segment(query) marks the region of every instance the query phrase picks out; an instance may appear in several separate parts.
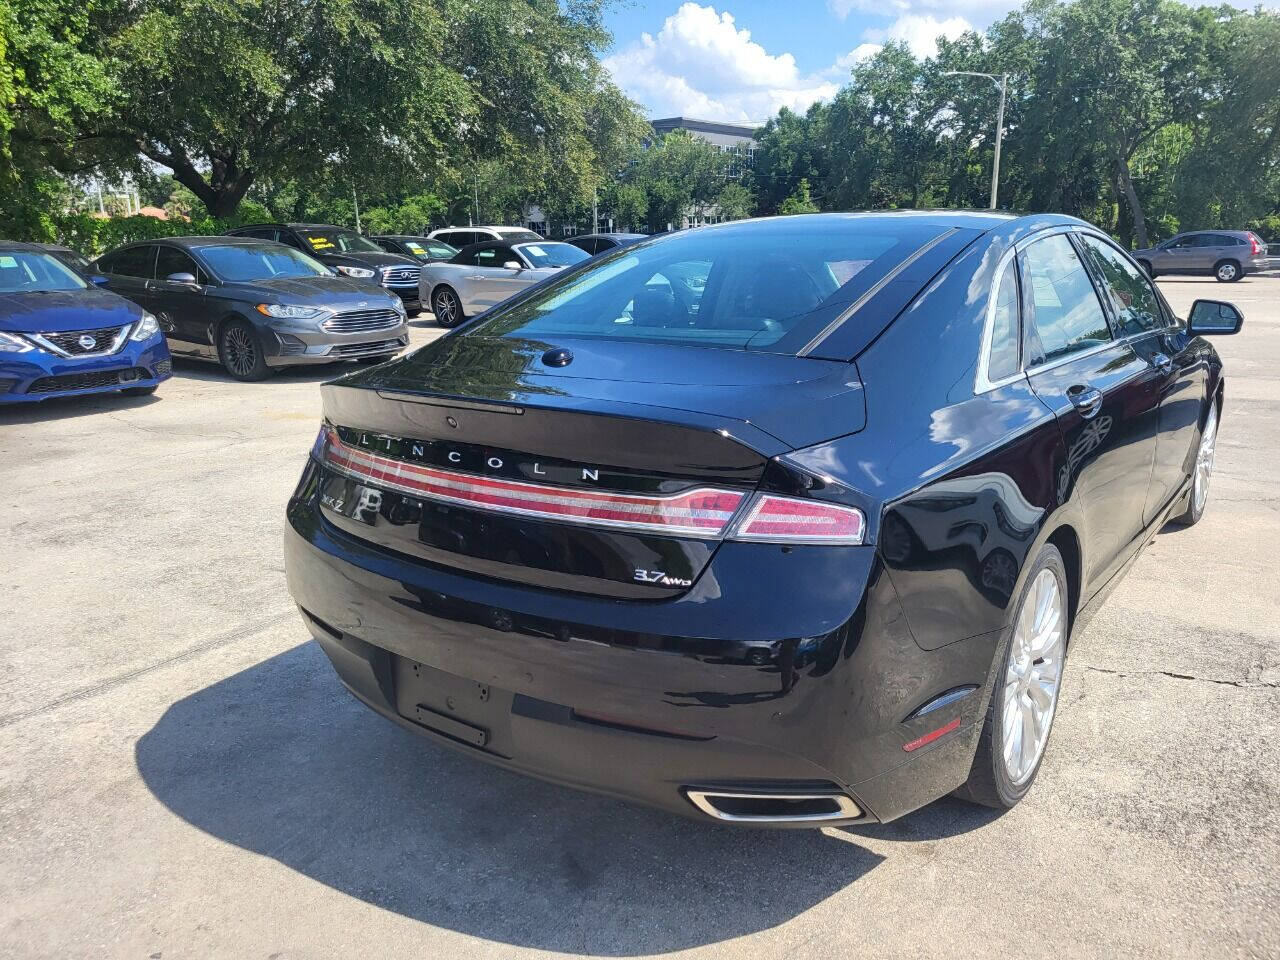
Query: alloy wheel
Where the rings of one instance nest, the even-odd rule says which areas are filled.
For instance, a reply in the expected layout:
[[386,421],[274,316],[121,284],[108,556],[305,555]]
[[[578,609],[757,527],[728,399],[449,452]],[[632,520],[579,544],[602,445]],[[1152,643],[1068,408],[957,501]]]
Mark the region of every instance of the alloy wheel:
[[1233,281],[1236,277],[1239,268],[1234,263],[1224,263],[1219,266],[1217,272],[1217,278],[1222,281]]
[[452,326],[456,320],[456,310],[453,296],[446,291],[442,291],[436,295],[434,313],[438,322],[444,326]]
[[1207,498],[1208,488],[1213,468],[1216,443],[1216,435],[1218,423],[1216,403],[1211,404],[1197,453],[1195,469],[1193,497],[1195,510],[1197,514],[1203,511]]
[[232,372],[239,376],[247,376],[253,371],[257,358],[257,348],[250,334],[240,326],[232,326],[225,333],[223,339],[223,351],[225,363]]
[[1064,660],[1066,615],[1062,592],[1053,569],[1041,569],[1025,596],[1015,626],[1003,693],[1002,730],[1002,757],[1007,775],[1014,786],[1026,782],[1035,771],[1045,746],[1056,708]]

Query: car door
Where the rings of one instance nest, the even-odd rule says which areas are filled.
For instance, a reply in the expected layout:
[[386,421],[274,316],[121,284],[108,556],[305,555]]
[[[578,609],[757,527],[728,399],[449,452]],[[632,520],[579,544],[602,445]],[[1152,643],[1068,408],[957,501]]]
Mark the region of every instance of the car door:
[[1195,271],[1195,246],[1197,239],[1197,235],[1185,235],[1173,239],[1161,250],[1158,256],[1154,258],[1153,267],[1158,273],[1189,273]]
[[1116,339],[1092,278],[1067,231],[1035,240],[1019,252],[1019,266],[1024,285],[1024,353],[1028,360],[1027,376],[1033,390],[1055,415],[1068,453],[1058,481],[1060,497],[1075,497],[1084,513],[1084,582],[1095,586],[1105,582],[1128,555],[1143,526],[1143,515],[1155,448],[1153,402],[1147,376],[1151,366],[1136,353],[1128,339]]
[[154,244],[137,244],[117,251],[99,260],[99,266],[110,275],[109,289],[133,301],[146,309],[151,310],[152,306],[148,286],[154,275],[154,266],[157,248]]
[[[512,296],[533,282],[528,264],[507,244],[480,247],[475,254],[474,268],[466,273],[472,306],[466,309],[466,313],[480,312]],[[518,271],[503,265],[513,261],[522,265]]]
[[1081,244],[1094,268],[1117,335],[1128,340],[1134,350],[1150,367],[1140,379],[1146,381],[1147,391],[1141,401],[1155,433],[1154,459],[1143,514],[1143,525],[1150,524],[1178,491],[1187,475],[1186,463],[1195,435],[1207,382],[1204,365],[1185,351],[1186,338],[1177,336],[1180,331],[1148,277],[1115,245],[1099,236],[1081,235]]
[[[215,319],[212,300],[207,293],[208,275],[186,252],[174,247],[160,244],[157,255],[155,278],[149,284],[152,308],[173,352],[204,357],[216,357],[212,330]],[[182,283],[167,279],[176,274],[189,274],[195,278],[195,283]]]

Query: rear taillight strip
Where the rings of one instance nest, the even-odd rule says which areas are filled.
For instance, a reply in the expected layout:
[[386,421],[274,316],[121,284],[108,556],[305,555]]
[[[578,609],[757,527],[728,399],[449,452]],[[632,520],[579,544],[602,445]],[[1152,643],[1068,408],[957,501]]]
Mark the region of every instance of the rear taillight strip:
[[321,459],[329,466],[355,478],[419,497],[511,514],[644,531],[712,538],[721,538],[747,494],[714,488],[701,488],[665,497],[613,493],[557,487],[465,474],[393,459],[347,445],[331,428],[321,444]]

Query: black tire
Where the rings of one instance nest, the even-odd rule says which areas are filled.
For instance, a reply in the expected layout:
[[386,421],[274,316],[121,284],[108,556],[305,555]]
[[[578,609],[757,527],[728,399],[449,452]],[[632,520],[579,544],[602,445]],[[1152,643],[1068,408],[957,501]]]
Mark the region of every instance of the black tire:
[[432,296],[432,310],[437,323],[441,326],[447,328],[455,327],[466,319],[459,297],[453,289],[445,285],[436,288]]
[[1155,278],[1156,274],[1150,261],[1146,260],[1138,260],[1140,267],[1144,270],[1148,277]]
[[233,320],[223,325],[219,333],[219,357],[224,368],[235,379],[248,382],[264,380],[269,373],[260,339],[252,325],[242,320]]
[[406,307],[406,314],[407,318],[412,319],[417,317],[422,313],[423,309],[422,307]]
[[1215,264],[1214,269],[1214,278],[1220,282],[1235,282],[1241,279],[1243,275],[1243,270],[1241,266],[1236,260],[1224,259]]
[[157,391],[159,385],[150,385],[152,386],[124,388],[121,392],[123,395],[132,397],[152,395]]
[[[994,681],[975,756],[968,779],[955,793],[957,797],[982,805],[999,809],[1010,809],[1028,793],[1035,781],[1047,750],[1052,730],[1052,714],[1041,752],[1029,774],[1020,782],[1014,782],[1004,762],[1004,693],[1011,656],[1015,629],[1024,606],[1040,573],[1045,570],[1051,571],[1056,579],[1062,603],[1062,616],[1070,623],[1066,569],[1060,552],[1052,544],[1045,544],[1029,568],[1022,590],[1018,596],[1014,615],[1002,638],[993,667]],[[1064,628],[1063,653],[1069,648],[1069,631]],[[1060,667],[1057,694],[1061,691],[1061,671]],[[1054,707],[1056,712],[1057,701],[1055,693]]]

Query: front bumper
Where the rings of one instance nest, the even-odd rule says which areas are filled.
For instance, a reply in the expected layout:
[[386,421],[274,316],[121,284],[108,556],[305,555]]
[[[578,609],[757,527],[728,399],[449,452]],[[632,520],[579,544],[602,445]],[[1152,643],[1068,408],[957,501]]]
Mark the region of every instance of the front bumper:
[[167,344],[161,334],[140,343],[129,341],[115,354],[88,358],[64,357],[38,350],[17,354],[0,354],[0,404],[36,403],[52,398],[88,395],[155,386],[171,377],[171,362]]
[[[309,496],[290,503],[284,548],[289,589],[346,687],[368,706],[407,729],[491,763],[572,787],[634,800],[701,820],[712,819],[688,800],[687,789],[838,792],[853,798],[864,820],[890,820],[945,795],[967,776],[996,638],[988,635],[926,653],[915,643],[873,548],[795,548],[764,590],[758,572],[777,562],[777,546],[726,543],[689,593],[674,601],[624,602],[479,579],[376,549],[331,526]],[[916,707],[947,689],[971,682],[982,690],[925,718],[903,721]],[[903,745],[958,717],[957,731],[910,755]],[[760,663],[760,649],[776,651],[769,663]]]
[[406,284],[382,284],[383,289],[398,296],[404,303],[408,310],[418,309],[422,308],[419,286],[419,280]]
[[336,361],[391,355],[407,347],[409,338],[407,322],[402,322],[395,326],[384,330],[344,334],[317,329],[313,326],[274,324],[263,335],[266,353],[265,361],[271,367],[332,363]]

